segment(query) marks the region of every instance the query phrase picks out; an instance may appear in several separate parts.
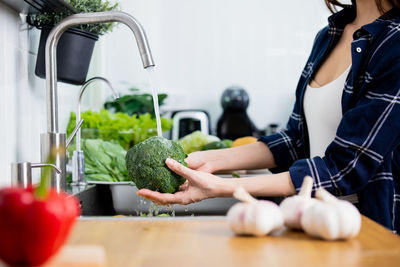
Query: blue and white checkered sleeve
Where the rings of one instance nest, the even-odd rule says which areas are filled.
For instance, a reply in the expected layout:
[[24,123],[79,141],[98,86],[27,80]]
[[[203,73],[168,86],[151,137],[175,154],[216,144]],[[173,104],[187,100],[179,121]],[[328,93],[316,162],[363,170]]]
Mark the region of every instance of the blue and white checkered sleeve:
[[259,141],[264,142],[268,147],[272,153],[275,161],[278,167],[274,171],[280,171],[287,170],[294,162],[300,158],[304,157],[302,148],[300,149],[302,145],[300,131],[302,122],[302,118],[294,110],[289,119],[289,121],[286,127],[287,129],[272,135],[259,137]]

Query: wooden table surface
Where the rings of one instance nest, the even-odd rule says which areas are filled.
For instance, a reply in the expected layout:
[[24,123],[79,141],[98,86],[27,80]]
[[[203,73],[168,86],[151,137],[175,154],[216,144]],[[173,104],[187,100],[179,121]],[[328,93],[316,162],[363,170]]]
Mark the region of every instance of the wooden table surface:
[[376,223],[363,216],[361,232],[354,240],[329,242],[311,238],[300,232],[294,232],[283,229],[271,236],[259,237],[238,237],[233,235],[223,217],[206,218],[202,217],[197,220],[191,219],[171,219],[165,218],[158,220],[83,220],[77,222],[69,239],[68,245],[99,245],[105,248],[107,266],[115,267],[142,266],[243,266],[328,266],[342,267],[347,266],[400,266],[400,238]]

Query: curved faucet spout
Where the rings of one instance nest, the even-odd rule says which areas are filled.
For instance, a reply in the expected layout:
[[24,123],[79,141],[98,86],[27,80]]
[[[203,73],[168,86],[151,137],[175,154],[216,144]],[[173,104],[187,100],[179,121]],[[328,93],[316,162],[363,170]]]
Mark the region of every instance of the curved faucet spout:
[[136,39],[144,68],[154,66],[154,63],[144,30],[140,24],[130,15],[124,12],[112,11],[105,12],[85,13],[72,15],[64,19],[53,28],[47,39],[45,52],[46,72],[46,80],[48,111],[48,133],[58,133],[58,105],[57,92],[56,47],[61,36],[69,27],[84,24],[107,22],[119,22],[128,26],[132,31]]
[[[81,120],[81,102],[83,94],[89,85],[97,81],[101,81],[105,83],[113,94],[114,99],[118,99],[119,97],[118,93],[116,91],[110,82],[106,79],[102,77],[94,77],[85,82],[85,83],[81,88],[78,95],[77,111],[76,116],[76,127],[78,127],[78,125]],[[81,149],[81,130],[80,127],[76,134],[76,151],[80,151]]]
[[144,68],[154,66],[154,64],[145,33],[141,25],[130,15],[123,12],[110,11],[106,12],[75,14],[64,19],[55,26],[49,34],[46,43],[45,53],[46,75],[46,86],[47,118],[47,133],[41,134],[41,159],[46,163],[52,150],[58,151],[54,158],[54,164],[61,169],[62,173],[58,174],[53,172],[51,179],[51,184],[59,192],[66,188],[66,137],[64,133],[59,133],[58,116],[57,76],[57,63],[56,52],[58,42],[61,36],[69,27],[84,24],[108,22],[119,22],[127,25],[132,31],[136,39]]
[[108,87],[112,93],[114,98],[117,99],[118,95],[116,91],[113,87],[111,83],[106,79],[101,77],[94,77],[85,82],[85,83],[81,88],[78,95],[78,99],[76,117],[76,125],[75,129],[78,129],[76,133],[76,149],[73,154],[72,161],[72,183],[70,184],[77,185],[85,185],[86,183],[84,176],[85,176],[85,158],[84,153],[81,149],[81,127],[78,126],[81,121],[81,102],[83,94],[89,85],[97,81],[101,81],[105,83]]

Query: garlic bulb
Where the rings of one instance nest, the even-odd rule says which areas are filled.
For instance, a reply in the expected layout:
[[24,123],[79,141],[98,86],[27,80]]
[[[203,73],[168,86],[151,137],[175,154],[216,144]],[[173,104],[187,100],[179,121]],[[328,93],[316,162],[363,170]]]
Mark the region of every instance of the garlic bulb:
[[361,217],[359,211],[350,203],[346,201],[338,199],[322,188],[316,191],[316,198],[319,200],[305,210],[301,219],[301,224],[304,231],[311,236],[322,238],[327,240],[348,239],[354,237],[359,233],[361,224]]
[[311,194],[312,190],[313,180],[310,176],[306,176],[303,181],[300,191],[297,195],[287,198],[280,203],[280,208],[282,212],[284,219],[285,226],[289,228],[296,229],[301,229],[301,218],[305,209],[306,209],[316,201],[311,198]]
[[259,201],[249,195],[244,189],[240,187],[234,192],[234,197],[245,202],[237,203],[230,208],[227,215],[227,221],[232,231],[236,234],[263,236],[279,228],[283,225],[283,217],[279,208],[274,202],[261,200]]

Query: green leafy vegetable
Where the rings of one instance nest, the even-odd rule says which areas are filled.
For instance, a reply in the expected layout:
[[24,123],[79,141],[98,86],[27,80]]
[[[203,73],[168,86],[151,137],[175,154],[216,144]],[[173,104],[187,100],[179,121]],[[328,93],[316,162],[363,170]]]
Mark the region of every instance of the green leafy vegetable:
[[148,189],[165,193],[173,193],[177,191],[185,179],[173,172],[166,166],[165,161],[168,158],[172,158],[186,166],[184,159],[187,157],[181,145],[177,142],[168,140],[162,137],[152,137],[136,145],[127,152],[126,159],[126,164],[129,175],[139,189],[146,188]]
[[156,215],[156,217],[171,217],[171,215],[166,213],[164,213]]
[[[150,213],[148,214],[144,213],[140,213],[139,216],[140,217],[153,217],[154,215]],[[155,217],[171,217],[171,215],[166,213],[162,213],[162,214],[155,215]]]
[[183,147],[186,154],[187,153],[188,154],[193,152],[202,150],[204,146],[212,142],[219,141],[221,140],[219,138],[215,136],[207,135],[199,131],[196,131],[192,133],[188,135],[187,135],[181,139],[179,141]]
[[[112,113],[106,110],[101,110],[100,112],[90,111],[91,110],[81,113],[81,117],[84,121],[81,127],[82,129],[82,139],[102,139],[106,141],[115,140],[126,150],[138,143],[145,140],[150,137],[157,135],[156,120],[148,113],[137,116],[136,115],[130,116],[127,114],[118,112]],[[74,128],[76,123],[76,114],[72,112],[70,118],[67,128],[67,134],[70,134]],[[172,119],[161,118],[162,130],[165,131],[170,130],[172,126]]]
[[[82,140],[82,148],[85,158],[85,179],[89,181],[106,181],[111,182],[126,181],[130,181],[125,163],[126,151],[117,143],[110,142],[99,139],[89,139],[87,140]],[[67,149],[71,155],[76,146],[73,145]]]
[[232,147],[233,141],[229,139],[225,139],[221,141],[224,143],[225,143],[225,144],[228,148]]
[[228,147],[225,142],[221,141],[216,141],[209,143],[204,146],[202,150],[209,150],[220,149],[227,148]]
[[[146,113],[150,113],[153,117],[155,116],[154,109],[153,98],[151,94],[145,94],[147,93],[142,94],[136,93],[140,90],[134,88],[130,89],[133,93],[131,94],[125,95],[115,100],[109,101],[104,104],[104,108],[111,111],[116,112],[120,112],[125,113],[129,115],[137,114],[138,115]],[[158,94],[158,98],[159,106],[161,106],[164,104],[164,100],[167,98],[167,94]]]

